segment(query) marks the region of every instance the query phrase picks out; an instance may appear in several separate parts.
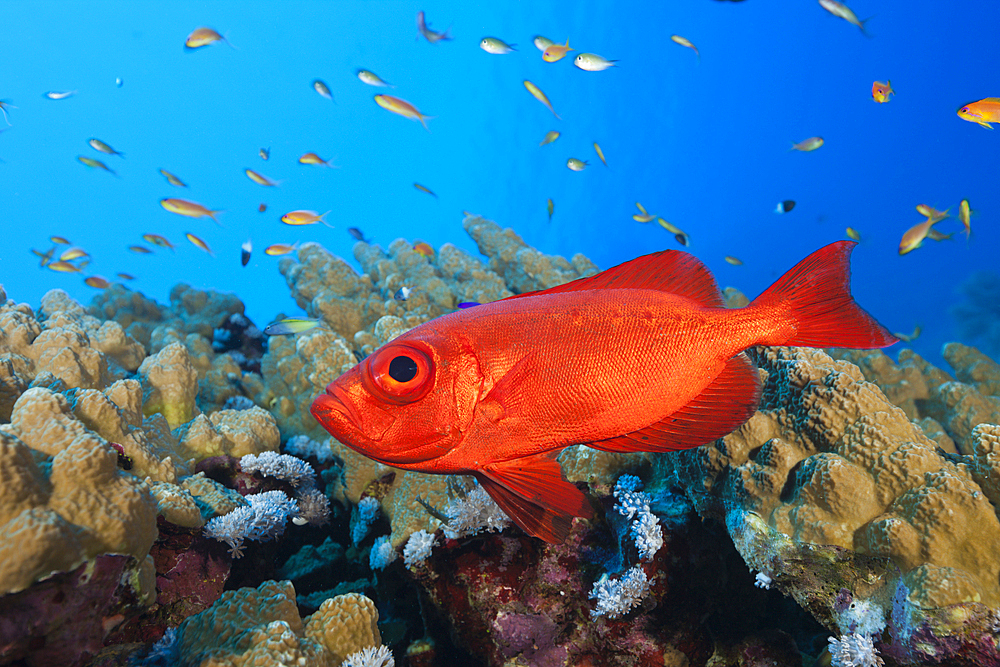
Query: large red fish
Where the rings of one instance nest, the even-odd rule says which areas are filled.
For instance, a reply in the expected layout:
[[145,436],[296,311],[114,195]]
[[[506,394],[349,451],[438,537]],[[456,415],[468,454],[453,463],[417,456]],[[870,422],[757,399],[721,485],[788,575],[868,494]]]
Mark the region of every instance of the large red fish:
[[564,540],[574,517],[590,517],[593,511],[582,492],[563,479],[556,455],[567,446],[582,444],[610,452],[667,451],[696,447],[726,435],[748,420],[759,404],[760,386],[757,369],[742,351],[755,345],[867,348],[886,347],[898,340],[855,303],[849,291],[849,257],[855,243],[841,240],[812,253],[745,308],[725,309],[711,272],[691,254],[670,250],[640,257],[589,278],[444,315],[400,335],[333,382],[312,402],[311,413],[335,438],[368,457],[393,467],[429,473],[474,475],[505,512],[525,531],[551,543]]

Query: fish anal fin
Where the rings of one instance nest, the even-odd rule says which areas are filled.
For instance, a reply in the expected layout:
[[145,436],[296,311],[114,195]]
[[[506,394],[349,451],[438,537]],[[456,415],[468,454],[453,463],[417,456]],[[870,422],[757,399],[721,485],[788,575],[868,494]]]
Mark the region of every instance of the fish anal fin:
[[723,303],[717,283],[707,267],[693,255],[679,250],[665,250],[636,258],[592,276],[544,290],[516,295],[507,299],[547,294],[586,290],[631,288],[658,290],[688,298],[703,306],[721,307]]
[[491,463],[475,473],[482,486],[512,520],[526,532],[549,543],[562,543],[568,534],[574,517],[591,518],[593,511],[582,492],[563,478],[561,469],[556,458],[558,450],[512,460]]
[[730,433],[749,419],[755,412],[759,403],[761,388],[757,368],[745,354],[741,353],[732,358],[712,383],[686,405],[662,420],[640,430],[610,439],[589,443],[590,447],[609,452],[634,452],[638,451],[661,452],[688,449],[711,442]]

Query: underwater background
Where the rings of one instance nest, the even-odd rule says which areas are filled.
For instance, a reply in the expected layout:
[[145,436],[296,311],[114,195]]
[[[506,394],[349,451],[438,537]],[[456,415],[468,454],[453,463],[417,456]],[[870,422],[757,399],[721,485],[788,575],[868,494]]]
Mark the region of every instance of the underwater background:
[[[709,266],[722,286],[733,285],[752,297],[810,251],[857,230],[863,240],[852,258],[856,299],[894,332],[923,331],[910,346],[935,363],[943,342],[970,338],[950,313],[973,272],[996,271],[1000,194],[995,171],[998,136],[954,113],[967,102],[998,94],[993,59],[1000,6],[986,2],[877,2],[852,7],[866,23],[867,34],[810,2],[701,2],[446,3],[366,2],[4,2],[5,56],[0,96],[14,105],[0,142],[3,283],[10,298],[32,304],[56,286],[86,304],[95,291],[82,281],[94,273],[114,282],[119,271],[136,277],[128,286],[162,302],[175,282],[239,294],[254,323],[299,313],[265,246],[313,240],[351,261],[352,226],[383,247],[397,237],[476,250],[459,227],[465,210],[512,228],[539,251],[567,256],[581,251],[602,268],[679,243],[659,225],[634,222],[635,201],[689,234],[690,250]],[[963,229],[954,216],[963,197],[974,209],[970,242],[961,233],[901,256],[896,251],[903,232],[923,219],[913,208],[923,202],[953,215],[936,227],[945,234]],[[29,249],[47,252],[53,234],[87,250],[93,261],[81,275],[44,270]],[[375,93],[398,95],[431,118],[426,129],[376,106]],[[158,205],[166,197],[182,197],[222,212],[218,220],[181,218]],[[332,227],[286,227],[279,217],[298,208],[325,212]],[[538,33],[576,49],[560,62],[545,63],[531,40]],[[184,40],[195,26],[214,27],[229,40],[185,53]],[[148,233],[163,235],[178,248],[140,256],[127,250]],[[588,72],[572,66],[578,52],[593,52],[618,62],[606,71]],[[433,44],[418,36],[414,16],[422,9],[430,26],[455,38]],[[516,45],[517,52],[493,56],[478,47],[486,35]],[[872,101],[871,85],[888,79],[898,93],[883,105]],[[395,88],[373,88],[354,76],[359,67],[373,71]],[[791,143],[821,135],[826,144],[811,153],[788,151]],[[559,120],[523,88],[526,78],[545,91]],[[311,151],[339,167],[306,166],[296,160]],[[282,183],[264,188],[243,174],[247,167]],[[103,155],[86,144],[97,137],[125,156]],[[76,156],[100,159],[118,175],[83,166]],[[248,267],[240,267],[240,245],[249,238],[255,251]],[[187,231],[206,241],[214,258],[185,240]],[[582,173],[565,168],[570,156],[590,163]],[[669,40],[675,33],[692,41],[700,55]],[[316,94],[314,78],[328,84],[334,101]],[[188,188],[167,184],[159,168],[177,175]],[[46,91],[77,91],[65,100],[46,99]],[[790,198],[795,210],[778,216],[775,205]],[[538,146],[550,129],[562,133],[557,142]],[[595,155],[594,141],[604,149],[607,167]],[[434,191],[436,198],[414,188],[416,181]],[[997,354],[996,336],[984,350]]]

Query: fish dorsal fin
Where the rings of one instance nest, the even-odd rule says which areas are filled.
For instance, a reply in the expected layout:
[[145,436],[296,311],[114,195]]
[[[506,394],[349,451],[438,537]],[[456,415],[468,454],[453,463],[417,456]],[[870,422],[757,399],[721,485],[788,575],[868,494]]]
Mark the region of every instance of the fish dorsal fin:
[[585,497],[575,486],[564,479],[557,458],[558,451],[552,451],[512,460],[490,463],[475,474],[482,486],[512,520],[526,532],[549,543],[562,543],[568,534],[574,517],[589,518],[594,514]]
[[658,290],[688,298],[703,306],[718,307],[724,305],[717,283],[706,266],[691,254],[676,250],[665,250],[636,258],[590,277],[580,279],[548,289],[516,295],[507,299],[583,290],[616,289],[628,288]]
[[611,452],[635,452],[639,451],[658,452],[688,449],[711,442],[730,433],[749,419],[756,411],[760,398],[761,388],[757,368],[746,355],[741,353],[731,359],[712,383],[686,405],[664,419],[640,430],[617,437],[588,444],[593,448]]

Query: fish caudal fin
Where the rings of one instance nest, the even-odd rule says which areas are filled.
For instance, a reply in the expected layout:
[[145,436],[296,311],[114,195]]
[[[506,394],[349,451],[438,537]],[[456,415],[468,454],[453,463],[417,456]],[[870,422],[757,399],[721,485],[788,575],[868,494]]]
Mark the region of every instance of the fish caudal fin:
[[839,347],[859,349],[880,348],[895,344],[899,340],[857,304],[850,293],[850,255],[857,243],[844,240],[828,245],[814,252],[792,268],[746,308],[789,310],[794,330],[791,336],[781,335],[779,339],[760,340],[760,344],[814,347]]
[[474,474],[484,489],[513,521],[526,532],[549,543],[562,543],[570,531],[574,517],[591,518],[593,511],[583,494],[573,485],[565,480],[556,457],[558,452],[553,451],[518,459],[491,463]]
[[604,451],[625,453],[639,451],[662,452],[693,448],[711,442],[728,434],[748,420],[755,412],[759,403],[761,387],[757,368],[746,355],[741,353],[731,359],[711,384],[686,405],[662,420],[638,431],[613,438],[592,443],[588,446]]

